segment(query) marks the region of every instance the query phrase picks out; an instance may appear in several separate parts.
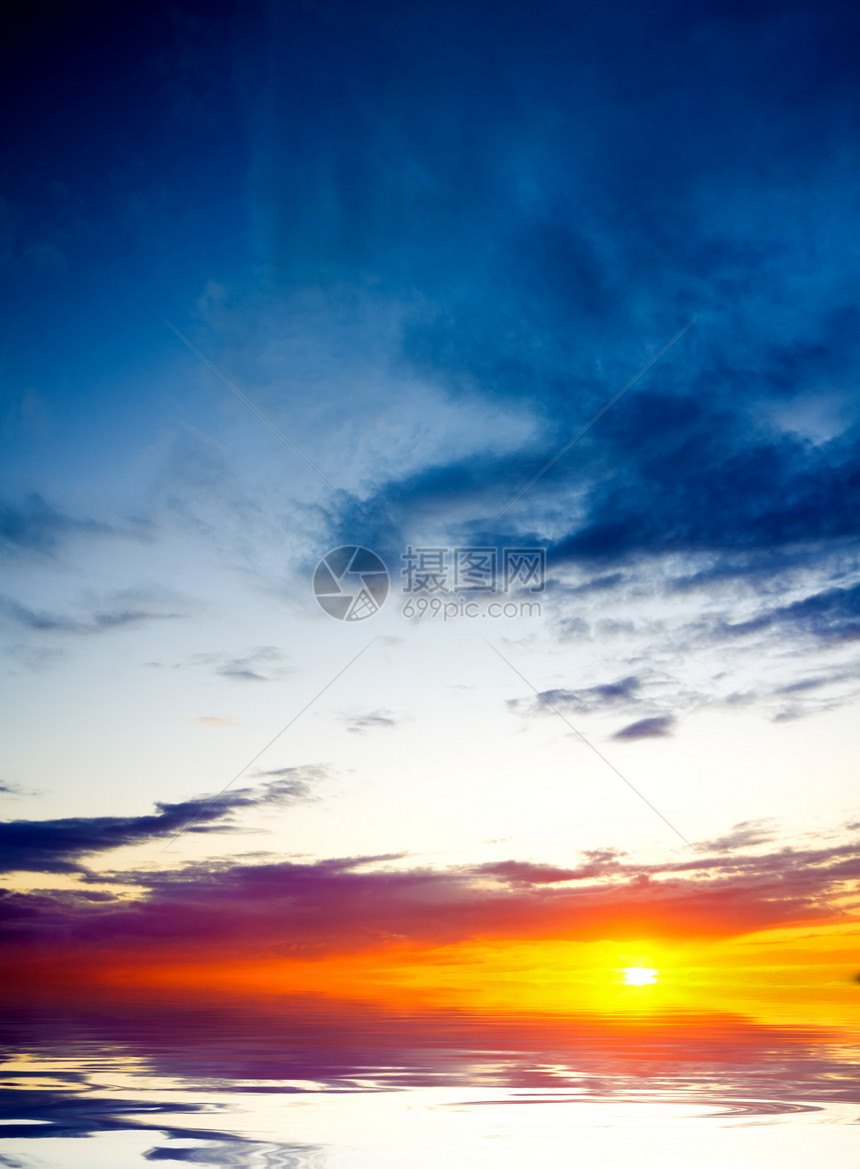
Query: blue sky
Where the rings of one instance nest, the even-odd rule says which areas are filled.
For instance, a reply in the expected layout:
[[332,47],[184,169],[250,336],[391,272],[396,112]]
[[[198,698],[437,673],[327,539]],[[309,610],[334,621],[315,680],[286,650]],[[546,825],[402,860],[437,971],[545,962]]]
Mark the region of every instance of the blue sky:
[[[140,817],[217,792],[372,639],[380,638],[241,781],[301,768],[313,798],[282,801],[285,821],[247,822],[258,837],[219,837],[216,851],[258,847],[320,857],[368,852],[570,863],[568,852],[614,844],[667,851],[687,839],[715,839],[739,824],[774,819],[792,838],[808,830],[839,835],[853,818],[860,624],[858,410],[858,82],[850,48],[860,19],[850,3],[593,5],[586,4],[193,4],[83,8],[77,17],[25,15],[6,65],[15,109],[0,204],[5,271],[0,548],[7,569],[0,599],[11,744],[0,779],[10,789],[9,818]],[[406,544],[544,547],[549,574],[539,619],[416,625],[399,615],[396,594],[379,616],[348,630],[319,612],[309,586],[315,563],[340,543],[376,548],[396,577]],[[682,329],[684,333],[514,505],[510,499]],[[166,317],[312,462],[317,476],[166,326]],[[581,729],[670,822],[668,829],[558,717]],[[478,636],[488,636],[514,665],[507,672]],[[211,833],[181,846],[211,851]]]

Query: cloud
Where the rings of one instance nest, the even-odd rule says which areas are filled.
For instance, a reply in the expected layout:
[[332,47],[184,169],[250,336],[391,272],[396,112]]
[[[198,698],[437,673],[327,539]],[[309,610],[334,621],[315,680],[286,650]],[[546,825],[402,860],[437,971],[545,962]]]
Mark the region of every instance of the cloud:
[[370,730],[397,727],[398,721],[388,710],[379,710],[363,715],[349,718],[347,728],[350,733],[363,734]]
[[216,671],[220,676],[242,680],[257,681],[264,681],[268,680],[265,676],[246,667],[234,666],[226,666]]
[[[356,861],[305,863],[284,862],[146,879],[147,894],[143,902],[96,901],[66,894],[10,895],[6,899],[10,937],[37,948],[40,936],[71,931],[75,945],[128,953],[150,950],[157,939],[161,957],[222,955],[225,947],[240,947],[246,955],[347,953],[382,946],[395,938],[422,946],[448,945],[476,938],[581,938],[648,936],[722,936],[803,920],[821,920],[831,915],[820,899],[833,883],[818,873],[815,880],[784,884],[781,872],[716,873],[704,884],[692,877],[661,880],[637,870],[622,884],[571,890],[556,883],[563,875],[547,873],[553,883],[506,882],[500,887],[477,888],[467,875],[456,873],[360,871]],[[854,874],[860,865],[855,851],[852,857]]]
[[624,741],[652,738],[661,738],[669,736],[676,721],[672,716],[657,716],[639,720],[621,729],[613,735],[614,739]]
[[314,799],[312,787],[325,773],[319,767],[296,767],[263,774],[275,777],[258,786],[239,788],[214,796],[203,796],[173,804],[157,802],[155,814],[132,817],[82,817],[37,821],[23,820],[0,822],[0,872],[20,871],[54,873],[87,872],[81,858],[117,848],[172,836],[184,831],[199,834],[237,830],[234,821],[234,813],[264,806],[286,806]]
[[[352,324],[351,303],[363,302],[357,351],[384,319],[397,321],[379,364],[473,418],[507,409],[524,421],[515,443],[478,441],[376,465],[366,454],[358,412],[341,416],[359,456],[360,505],[386,549],[426,523],[496,546],[541,541],[556,576],[557,629],[619,636],[634,624],[630,613],[594,612],[639,584],[669,609],[686,589],[708,600],[728,580],[749,590],[679,626],[664,618],[636,634],[678,657],[715,646],[850,647],[858,629],[857,596],[850,563],[860,505],[858,366],[856,69],[849,50],[859,29],[856,7],[766,4],[478,6],[442,3],[388,6],[384,30],[372,5],[269,5],[265,35],[281,66],[257,91],[252,71],[210,70],[212,77],[242,75],[248,86],[250,168],[257,250],[267,256],[267,284],[285,289],[270,318],[301,333],[307,318],[290,313],[313,286],[330,317]],[[174,444],[164,491],[199,532],[237,547],[263,510],[252,488],[242,497],[230,478],[226,450],[189,439]],[[432,908],[408,889],[438,896],[453,923],[493,916],[466,879],[372,877],[394,923],[417,929]],[[328,436],[346,398],[363,410],[363,396],[345,376],[335,404],[313,373],[285,388],[282,373],[314,366],[299,349],[288,367],[274,347],[249,367],[279,406],[319,401],[318,449],[330,456]],[[47,862],[66,863],[119,839],[167,831],[168,805],[148,820],[61,821],[41,846]],[[35,497],[1,516],[3,545],[12,552],[49,553],[78,523]],[[608,710],[627,739],[669,732],[662,711],[628,709],[636,694],[572,686],[551,693],[571,710]],[[85,619],[41,612],[29,601],[8,616],[34,631],[99,632],[143,619],[144,607],[103,608]],[[104,240],[121,239],[134,175],[90,169],[91,193],[122,191],[120,212],[81,191]],[[159,237],[165,257],[175,254],[158,166],[134,165],[153,182],[134,199],[140,239]],[[690,330],[501,518],[499,510],[695,315]],[[564,881],[521,868],[513,910],[571,905]],[[360,909],[358,875],[290,869],[276,877],[329,893]],[[271,677],[273,661],[238,652],[211,659],[208,666],[236,685]],[[188,207],[204,208],[212,239],[234,212],[216,184],[214,199],[185,198]],[[230,118],[201,97],[216,137],[189,136],[231,154]],[[806,566],[802,596],[783,588],[793,556]],[[579,570],[598,585],[565,598],[564,577]],[[761,916],[789,905],[773,882]],[[232,317],[227,349],[242,342],[241,307]],[[754,888],[735,889],[742,906],[759,905]],[[110,313],[102,321],[106,335],[123,336]],[[809,417],[823,390],[828,417]],[[645,892],[624,893],[647,916]],[[713,913],[730,916],[730,888]],[[116,108],[83,92],[93,111]],[[188,302],[186,279],[167,282]],[[198,830],[216,831],[218,820],[200,819]],[[683,887],[692,904],[707,891]],[[604,676],[637,670],[631,661]]]
[[189,664],[193,666],[203,665],[211,668],[218,676],[242,682],[268,681],[283,676],[287,669],[286,664],[288,657],[282,650],[274,646],[257,646],[235,654],[223,651],[195,655]]
[[[266,30],[285,64],[275,84],[253,92],[254,201],[276,292],[212,284],[193,293],[207,325],[226,325],[226,370],[244,369],[274,420],[290,405],[309,457],[332,458],[332,417],[358,453],[349,473],[374,547],[397,550],[426,523],[494,545],[540,541],[556,574],[588,570],[569,590],[579,606],[609,600],[646,577],[664,598],[733,577],[759,596],[751,615],[728,607],[700,629],[702,640],[753,636],[805,634],[837,646],[856,635],[856,612],[843,596],[778,617],[773,610],[779,560],[799,556],[813,569],[807,591],[828,592],[823,558],[853,540],[860,498],[855,294],[857,140],[851,129],[857,84],[844,58],[858,25],[848,6],[824,13],[802,6],[743,21],[726,6],[658,4],[650,21],[634,3],[608,12],[564,9],[524,14],[442,2],[429,20],[412,6],[386,16],[384,36],[376,12],[337,6],[337,38],[325,13],[268,12]],[[161,499],[236,557],[270,519],[254,489],[241,492],[228,444],[204,438],[181,428],[167,453]],[[416,429],[385,429],[407,386],[446,409],[456,441],[416,447]],[[70,521],[38,499],[3,523],[15,546],[46,547]],[[498,511],[694,316],[696,322],[501,519]],[[346,368],[367,345],[389,377],[373,415]],[[215,667],[236,685],[271,677],[265,661],[236,654]],[[354,516],[328,496],[324,510],[300,521],[319,528],[353,525]],[[585,689],[558,696],[574,711],[611,698]],[[518,422],[503,438],[471,423],[502,413]],[[570,609],[550,616],[568,634],[582,617]],[[348,354],[342,362],[321,365],[319,355],[336,347]],[[283,319],[315,342],[284,340]],[[340,80],[334,90],[319,83],[327,69]],[[300,379],[287,391],[284,367]],[[30,612],[37,624],[57,616]]]
[[725,637],[759,633],[777,628],[783,631],[808,636],[827,643],[851,642],[860,638],[860,583],[847,587],[832,587],[809,595],[802,599],[766,611],[747,621],[720,627]]
[[[431,948],[473,940],[730,937],[774,927],[839,919],[838,901],[860,880],[860,842],[813,848],[762,848],[769,833],[760,823],[745,822],[726,835],[672,861],[644,863],[612,848],[590,850],[568,867],[515,859],[447,868],[403,867],[403,854],[344,857],[310,861],[265,858],[248,863],[202,861],[176,871],[115,873],[124,896],[73,890],[5,894],[1,900],[4,944],[17,956],[67,952],[78,960],[146,960],[219,961],[225,953],[242,953],[248,960],[352,953],[396,944]],[[11,827],[11,846],[40,851],[44,872],[69,871],[62,858],[173,830],[202,801],[164,807],[150,823],[88,820]],[[303,782],[288,774],[282,787],[236,793],[231,807],[306,798]],[[128,886],[137,887],[138,898],[127,899]]]
[[83,619],[31,608],[9,598],[0,597],[0,610],[15,624],[27,630],[39,633],[67,633],[81,635],[105,633],[119,628],[139,626],[152,621],[176,619],[181,614],[133,608],[95,611]]
[[533,715],[549,713],[549,705],[563,712],[576,713],[588,713],[619,705],[631,705],[635,703],[641,688],[641,680],[634,676],[628,676],[617,681],[579,689],[556,688],[543,691],[536,698],[507,700],[508,707],[518,713]]
[[33,493],[20,503],[0,503],[0,554],[9,556],[32,552],[48,555],[53,554],[59,544],[65,537],[75,534],[106,534],[112,530],[107,525],[88,519],[81,520],[69,516],[52,505],[40,493]]
[[753,847],[767,842],[773,839],[774,832],[772,828],[767,826],[774,824],[772,820],[742,821],[735,825],[730,833],[712,840],[698,843],[694,847],[701,852],[728,852],[743,848]]
[[593,880],[613,875],[624,867],[619,858],[625,854],[615,849],[597,849],[584,851],[582,863],[574,868],[564,868],[540,863],[510,860],[486,863],[472,867],[475,875],[487,875],[515,886],[539,886],[574,881]]
[[[507,707],[518,713],[531,716],[551,713],[572,714],[617,713],[622,710],[632,712],[645,706],[653,709],[655,702],[647,699],[643,691],[644,683],[672,688],[674,698],[690,700],[687,688],[676,679],[663,677],[657,678],[629,675],[614,682],[577,689],[556,688],[543,691],[534,698],[507,700]],[[676,724],[676,716],[671,714],[654,714],[631,723],[613,734],[613,738],[620,741],[668,737]]]
[[257,771],[252,774],[266,781],[261,789],[253,788],[242,789],[237,795],[249,798],[249,806],[261,803],[282,803],[303,802],[318,798],[312,794],[314,786],[329,777],[329,772],[326,767],[319,765],[305,765]]
[[[858,24],[846,7],[825,17],[801,6],[738,29],[737,14],[710,3],[677,17],[676,5],[659,5],[673,31],[657,35],[632,4],[615,20],[597,11],[513,21],[503,12],[490,28],[472,7],[462,22],[480,42],[479,54],[449,52],[442,32],[453,12],[443,3],[429,61],[410,57],[412,16],[396,18],[415,76],[390,78],[360,60],[339,58],[345,88],[362,96],[348,114],[316,88],[307,115],[319,133],[297,137],[284,113],[299,84],[297,73],[270,107],[272,255],[284,273],[316,271],[323,252],[341,281],[405,306],[397,366],[466,408],[517,408],[530,423],[517,444],[435,455],[394,475],[368,468],[362,507],[380,547],[399,547],[414,530],[437,526],[458,540],[501,546],[539,539],[554,573],[588,571],[568,595],[584,605],[648,579],[659,596],[735,580],[760,598],[751,622],[774,605],[774,589],[792,558],[807,566],[809,588],[828,593],[829,559],[851,548],[860,506],[857,312],[852,289],[858,255],[854,190],[859,148],[849,129],[857,92],[840,47]],[[774,639],[804,633],[836,645],[857,633],[854,602],[842,595],[771,619]],[[694,316],[690,330],[503,516],[497,513]],[[742,639],[744,622],[728,611],[723,634]],[[348,24],[360,45],[372,35],[359,17]],[[812,58],[842,62],[826,80]],[[310,45],[323,31],[313,23],[301,36]],[[286,137],[292,148],[289,167],[277,153]]]
[[[630,713],[632,720],[656,717],[681,718],[704,706],[736,708],[746,705],[772,721],[784,721],[835,709],[856,700],[859,674],[849,654],[860,629],[860,586],[849,582],[860,570],[855,552],[847,548],[842,556],[806,549],[804,555],[779,556],[753,570],[747,560],[723,570],[708,556],[653,562],[645,560],[623,574],[620,582],[586,604],[576,599],[588,569],[557,570],[543,608],[562,641],[587,649],[588,658],[615,659],[620,677],[612,684],[544,690],[543,695],[556,708],[575,717],[593,713]],[[525,714],[547,713],[546,705],[531,697],[509,701],[510,709]],[[675,588],[679,568],[685,572],[683,588]],[[704,567],[691,573],[693,562]],[[568,616],[575,602],[577,616]]]

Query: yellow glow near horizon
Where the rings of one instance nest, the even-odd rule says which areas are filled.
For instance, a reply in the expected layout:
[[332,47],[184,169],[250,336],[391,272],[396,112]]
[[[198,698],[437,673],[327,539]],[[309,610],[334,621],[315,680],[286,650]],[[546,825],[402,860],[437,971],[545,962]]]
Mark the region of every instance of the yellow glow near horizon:
[[657,982],[658,970],[651,968],[634,966],[634,967],[623,968],[624,982],[629,985],[651,985]]
[[[484,940],[425,948],[402,944],[304,961],[271,954],[213,960],[206,947],[166,956],[157,962],[142,962],[138,953],[116,954],[113,962],[87,972],[87,986],[100,982],[122,986],[157,986],[250,996],[263,993],[343,996],[420,1011],[431,1005],[475,1012],[593,1014],[625,1019],[712,1014],[742,1016],[759,1022],[843,1025],[847,1018],[856,1021],[860,1007],[857,954],[860,922],[852,919],[764,930],[739,937],[674,941],[652,937],[593,940]],[[631,971],[646,971],[646,981],[630,979]]]

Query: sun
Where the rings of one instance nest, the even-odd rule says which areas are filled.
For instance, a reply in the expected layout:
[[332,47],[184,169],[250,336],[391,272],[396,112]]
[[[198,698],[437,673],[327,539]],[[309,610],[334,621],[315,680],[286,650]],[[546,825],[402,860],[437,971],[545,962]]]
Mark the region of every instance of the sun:
[[625,984],[638,986],[655,984],[657,982],[658,970],[650,968],[634,966],[623,969],[624,980]]

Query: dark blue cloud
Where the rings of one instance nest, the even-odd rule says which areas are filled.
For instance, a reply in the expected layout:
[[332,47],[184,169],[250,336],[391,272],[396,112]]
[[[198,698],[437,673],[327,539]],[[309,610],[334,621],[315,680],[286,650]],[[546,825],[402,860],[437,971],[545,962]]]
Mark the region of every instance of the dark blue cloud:
[[[807,635],[821,641],[832,643],[854,641],[860,638],[860,584],[849,587],[839,587],[828,589],[787,605],[780,606],[749,621],[723,627],[727,636],[750,633],[757,633],[775,628]],[[806,686],[821,685],[821,681],[809,681]]]
[[173,836],[185,831],[196,833],[229,831],[234,812],[259,806],[301,803],[313,798],[312,782],[321,776],[320,768],[298,768],[283,769],[256,788],[240,788],[214,796],[205,796],[176,803],[156,803],[156,814],[124,817],[77,817],[54,820],[0,822],[0,869],[5,872],[26,871],[53,873],[87,872],[80,858],[126,845],[132,845]]
[[[322,285],[336,304],[355,297],[395,296],[406,308],[399,361],[458,394],[524,400],[546,418],[548,453],[685,322],[699,313],[699,337],[672,368],[671,390],[736,405],[739,394],[793,395],[800,381],[841,379],[856,347],[851,326],[857,79],[845,47],[860,30],[856,7],[843,2],[748,5],[662,3],[601,9],[583,3],[398,5],[385,0],[243,7],[184,3],[130,8],[125,18],[86,7],[74,41],[89,59],[85,77],[68,82],[57,38],[23,30],[32,65],[18,82],[31,100],[47,86],[69,94],[69,110],[36,111],[15,141],[32,179],[49,176],[38,152],[51,147],[52,177],[98,199],[60,243],[72,253],[88,235],[95,269],[109,259],[105,226],[118,264],[104,269],[120,296],[157,267],[186,287],[203,248],[210,245],[215,269],[255,260],[281,293]],[[30,242],[58,227],[63,217],[43,190],[23,228]],[[235,205],[235,179],[248,165],[256,241],[249,247],[247,209]],[[85,137],[68,123],[87,114]],[[131,259],[126,282],[113,279]]]
[[[762,644],[768,641],[790,641],[795,649],[806,647],[837,647],[860,639],[860,585],[838,585],[824,588],[798,600],[780,604],[782,592],[779,576],[774,576],[758,594],[754,587],[745,594],[744,600],[754,599],[754,615],[733,619],[724,614],[716,618],[704,616],[685,627],[682,636],[688,646],[708,644],[742,647],[746,644]],[[853,682],[857,671],[849,665],[822,667],[814,676],[806,676],[768,689],[773,696],[801,694],[842,682]],[[749,700],[752,692],[744,696],[735,695],[733,701]],[[759,574],[752,573],[753,586],[760,582]]]
[[624,741],[668,737],[671,733],[675,720],[669,716],[656,716],[642,719],[626,726],[613,735],[614,739]]
[[[554,561],[614,564],[661,552],[760,553],[852,537],[860,498],[860,466],[856,455],[858,311],[855,303],[858,85],[844,48],[858,29],[858,14],[848,4],[736,6],[662,4],[655,9],[541,5],[535,11],[473,5],[396,14],[381,33],[378,8],[358,14],[334,5],[304,28],[294,51],[313,61],[314,36],[334,21],[334,45],[322,55],[337,82],[326,98],[322,79],[310,83],[309,125],[294,118],[294,92],[310,70],[285,71],[280,105],[272,110],[270,191],[283,208],[272,240],[280,262],[323,270],[415,301],[403,325],[401,363],[461,399],[524,402],[541,424],[540,441],[501,457],[491,453],[439,463],[383,485],[363,506],[383,539],[445,514],[487,540],[558,529],[573,510],[566,533],[553,539]],[[495,528],[491,517],[686,321],[695,326]],[[816,412],[817,395],[835,389],[842,397],[840,426],[822,443],[791,427],[792,410]]]
[[12,555],[26,552],[53,553],[62,539],[74,533],[104,533],[110,530],[106,526],[91,519],[77,519],[66,514],[47,501],[38,493],[33,493],[21,502],[0,504],[0,554]]
[[543,691],[534,699],[521,700],[517,699],[508,700],[507,705],[513,710],[523,713],[535,714],[546,713],[548,705],[558,710],[574,713],[588,713],[606,708],[633,706],[640,699],[641,679],[632,675],[610,683],[603,683],[584,688],[574,689],[557,688]]
[[[402,4],[387,0],[232,6],[181,1],[105,16],[87,8],[69,67],[54,33],[42,45],[31,23],[22,31],[28,68],[16,72],[24,113],[10,141],[6,246],[14,384],[42,386],[61,429],[86,412],[95,422],[76,431],[82,450],[105,448],[107,402],[125,450],[158,428],[154,398],[142,393],[118,405],[111,380],[136,354],[144,373],[176,339],[153,340],[157,311],[197,316],[216,361],[245,335],[246,371],[269,386],[277,418],[292,404],[293,383],[255,358],[256,308],[275,305],[273,335],[302,327],[308,302],[328,321],[360,320],[358,348],[374,348],[394,318],[400,330],[386,352],[388,377],[428,386],[449,405],[518,410],[524,421],[522,441],[497,447],[474,434],[475,455],[441,453],[396,475],[370,466],[355,501],[369,521],[364,530],[334,496],[316,519],[327,547],[359,539],[393,561],[423,524],[445,525],[460,542],[545,545],[556,571],[582,567],[608,591],[650,558],[672,554],[676,587],[708,586],[730,575],[758,590],[792,557],[820,571],[819,601],[778,618],[764,602],[756,615],[773,629],[804,628],[831,642],[853,634],[851,599],[831,594],[827,555],[856,541],[860,497],[857,270],[860,259],[860,82],[849,46],[858,41],[860,10],[846,0],[687,4],[485,3]],[[0,521],[9,546],[49,550],[70,521],[36,503]],[[501,508],[689,321],[692,328],[500,519]],[[212,279],[226,283],[220,340],[198,298]],[[322,404],[319,449],[332,424]]]

